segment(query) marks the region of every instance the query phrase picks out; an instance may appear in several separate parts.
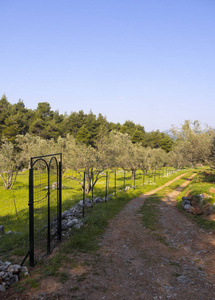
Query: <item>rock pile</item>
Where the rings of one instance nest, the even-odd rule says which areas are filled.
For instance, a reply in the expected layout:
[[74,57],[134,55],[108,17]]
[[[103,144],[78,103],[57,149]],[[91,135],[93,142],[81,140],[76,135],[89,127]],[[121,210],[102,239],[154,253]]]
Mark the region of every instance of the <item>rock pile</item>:
[[205,215],[209,215],[212,211],[215,206],[215,204],[210,205],[207,201],[203,201],[206,199],[211,197],[210,196],[204,193],[196,196],[187,196],[182,197],[182,206],[184,210],[195,215],[200,215],[204,214]]
[[[62,219],[61,228],[64,232],[68,230],[70,232],[72,227],[76,229],[80,229],[84,224],[84,220],[82,219],[83,213],[83,207],[87,207],[91,208],[95,204],[101,203],[109,200],[112,196],[113,195],[109,195],[108,194],[107,199],[99,197],[94,198],[93,201],[87,198],[86,197],[85,201],[81,200],[69,209],[65,210],[62,214]],[[57,218],[54,218],[52,223],[51,224],[52,229],[51,234],[55,234],[53,233],[56,232],[57,228]]]
[[29,276],[28,269],[25,267],[21,267],[21,266],[16,264],[12,264],[9,262],[4,262],[0,261],[0,292],[3,292],[13,284],[17,282],[18,282],[21,277]]

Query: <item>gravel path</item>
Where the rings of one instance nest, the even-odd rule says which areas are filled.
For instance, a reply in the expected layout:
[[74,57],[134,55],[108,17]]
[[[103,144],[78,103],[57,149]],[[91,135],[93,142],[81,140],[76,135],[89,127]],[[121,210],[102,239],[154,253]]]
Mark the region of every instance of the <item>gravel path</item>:
[[[17,295],[9,299],[65,299],[88,300],[103,299],[107,300],[118,299],[122,300],[149,299],[202,299],[215,299],[215,278],[214,273],[215,267],[214,263],[215,257],[215,234],[200,229],[176,209],[176,197],[190,181],[186,180],[183,185],[167,196],[159,203],[159,229],[155,232],[151,232],[142,225],[139,211],[146,198],[160,190],[163,186],[131,201],[124,208],[110,223],[100,243],[99,250],[94,255],[84,254],[79,257],[77,266],[70,269],[64,268],[70,277],[64,284],[57,282],[52,278],[48,278],[42,281],[40,291],[24,294],[21,298]],[[165,184],[165,187],[185,175],[184,174]]]

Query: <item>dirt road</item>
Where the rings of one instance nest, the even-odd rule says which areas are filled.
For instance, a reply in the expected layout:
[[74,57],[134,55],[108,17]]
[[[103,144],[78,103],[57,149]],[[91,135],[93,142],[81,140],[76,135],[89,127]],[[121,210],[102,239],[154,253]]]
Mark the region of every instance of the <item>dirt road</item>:
[[[69,275],[69,279],[64,283],[56,282],[54,278],[47,278],[41,282],[41,289],[24,295],[22,299],[44,299],[82,299],[89,300],[102,299],[109,300],[118,299],[122,300],[149,299],[202,299],[215,299],[215,235],[199,228],[176,209],[176,197],[190,181],[186,180],[183,185],[167,196],[159,203],[159,225],[156,232],[152,232],[144,227],[141,221],[141,215],[139,211],[145,200],[163,187],[159,188],[129,202],[125,207],[110,223],[100,243],[99,250],[94,254],[83,254],[77,258],[77,265],[71,269],[69,265],[62,268]],[[183,174],[174,180],[174,181],[183,176]]]

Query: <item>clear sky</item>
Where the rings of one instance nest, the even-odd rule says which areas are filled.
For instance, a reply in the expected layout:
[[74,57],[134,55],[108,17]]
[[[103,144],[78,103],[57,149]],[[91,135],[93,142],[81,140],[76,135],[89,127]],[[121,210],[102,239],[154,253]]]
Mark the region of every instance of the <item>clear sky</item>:
[[106,116],[108,121],[124,123],[128,119],[144,126],[146,131],[157,130],[169,130],[172,124],[178,126],[186,120],[198,120],[215,128],[215,0],[209,0],[22,0],[0,0],[0,97],[5,93],[10,103],[15,103],[21,98],[28,108],[36,109],[38,102],[49,102],[53,110],[57,110],[61,113],[83,110],[86,114],[91,110],[97,115],[101,113]]

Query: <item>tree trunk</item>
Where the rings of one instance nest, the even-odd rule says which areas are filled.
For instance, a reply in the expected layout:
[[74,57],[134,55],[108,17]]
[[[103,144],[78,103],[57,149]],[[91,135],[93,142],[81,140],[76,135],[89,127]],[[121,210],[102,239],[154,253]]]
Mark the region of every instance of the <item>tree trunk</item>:
[[3,185],[6,190],[12,189],[13,186],[16,180],[18,172],[18,168],[17,168],[14,176],[14,171],[12,170],[7,171],[6,174],[6,179],[3,174],[4,173],[0,174],[0,178],[1,177],[3,181]]
[[133,170],[132,171],[132,180],[136,179],[135,178],[135,172],[137,171]]

